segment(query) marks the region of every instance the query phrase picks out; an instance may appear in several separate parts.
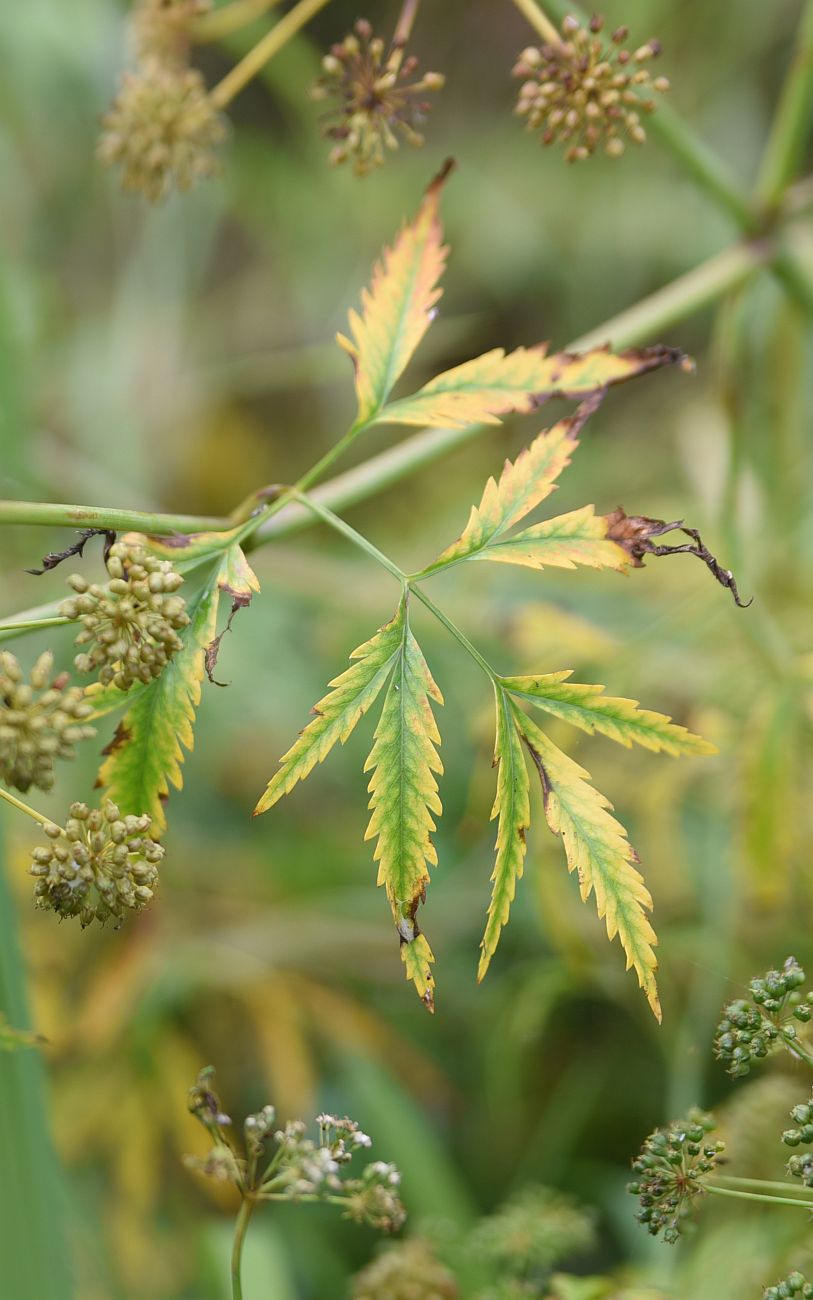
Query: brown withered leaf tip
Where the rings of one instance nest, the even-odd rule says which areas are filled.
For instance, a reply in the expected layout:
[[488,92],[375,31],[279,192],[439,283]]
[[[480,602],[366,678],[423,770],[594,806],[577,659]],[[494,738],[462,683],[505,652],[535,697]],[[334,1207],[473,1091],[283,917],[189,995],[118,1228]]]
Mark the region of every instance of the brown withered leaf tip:
[[86,544],[93,536],[105,536],[105,542],[103,554],[106,563],[110,548],[116,541],[116,532],[109,529],[93,527],[79,531],[79,541],[59,552],[50,552],[44,556],[41,562],[42,568],[29,568],[24,571],[34,576],[39,576],[55,568],[65,560],[73,556],[83,557]]
[[[621,546],[631,558],[632,567],[644,567],[643,557],[647,555],[660,556],[679,554],[691,554],[700,559],[706,566],[719,584],[730,591],[737,606],[745,609],[752,603],[753,597],[747,601],[742,600],[732,571],[724,568],[708,549],[697,530],[686,526],[682,520],[668,522],[643,516],[629,516],[620,506],[605,517],[607,521],[607,537]],[[680,531],[690,538],[690,542],[674,545],[654,543],[651,539],[674,531]]]
[[235,592],[227,586],[222,589],[232,596],[232,607],[226,625],[221,633],[212,640],[204,649],[204,661],[206,674],[210,683],[220,687],[225,687],[229,684],[215,680],[214,673],[222,640],[226,633],[231,631],[233,619],[239,611],[250,603],[251,596]]

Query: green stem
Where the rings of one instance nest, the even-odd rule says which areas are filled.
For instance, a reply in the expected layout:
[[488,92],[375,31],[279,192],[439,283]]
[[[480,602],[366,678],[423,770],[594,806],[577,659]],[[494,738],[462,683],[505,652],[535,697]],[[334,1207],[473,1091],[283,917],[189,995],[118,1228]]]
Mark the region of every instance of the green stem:
[[420,602],[436,617],[473,659],[495,686],[498,682],[498,677],[496,673],[485,659],[463,633],[423,591],[418,585],[410,585],[409,589]]
[[0,524],[25,524],[107,529],[164,535],[226,529],[233,526],[234,520],[201,516],[162,514],[112,508],[52,503],[0,500]]
[[10,621],[0,621],[0,637],[7,633],[14,634],[18,633],[23,634],[30,631],[64,625],[78,621],[67,617],[57,616],[16,622]]
[[801,1192],[809,1189],[811,1193],[811,1205],[813,1205],[813,1188],[805,1189],[787,1181],[775,1181],[718,1174],[715,1176],[723,1183],[745,1188],[749,1187],[775,1190],[779,1192],[790,1191]]
[[57,825],[53,821],[28,805],[0,786],[0,797],[18,810],[24,813],[42,826],[49,825]]
[[662,101],[655,112],[646,118],[646,130],[657,136],[700,187],[705,190],[732,218],[744,234],[754,234],[758,225],[748,198],[729,174],[725,164],[675,109]]
[[243,1197],[235,1225],[231,1258],[231,1270],[232,1300],[243,1300],[241,1272],[242,1253],[247,1229],[256,1203],[253,1197]]
[[304,493],[297,492],[294,497],[315,515],[332,528],[346,537],[355,545],[366,553],[395,577],[404,587],[407,583],[406,575],[385,555],[364,537],[338,516]]
[[215,42],[241,29],[262,16],[272,8],[279,4],[281,0],[231,0],[231,2],[197,18],[192,25],[191,32],[193,41],[200,43]]
[[813,0],[807,0],[799,25],[794,53],[782,90],[761,164],[756,190],[757,197],[768,213],[775,211],[781,201],[787,186],[794,176],[801,161],[810,129],[811,113],[813,109]]
[[724,1187],[708,1182],[702,1184],[705,1191],[710,1194],[771,1204],[784,1204],[796,1206],[803,1208],[810,1212],[813,1207],[810,1201],[780,1196],[767,1195]]
[[799,1040],[786,1032],[785,1030],[779,1029],[781,1039],[789,1051],[813,1069],[813,1055],[803,1047]]
[[[523,15],[528,22],[546,43],[554,45],[562,44],[562,36],[560,32],[534,0],[512,0],[516,7]],[[567,8],[567,13],[573,12],[571,7]]]
[[209,97],[212,104],[219,109],[225,108],[236,96],[312,17],[327,4],[330,0],[299,0],[251,50],[242,60],[235,65],[211,91]]

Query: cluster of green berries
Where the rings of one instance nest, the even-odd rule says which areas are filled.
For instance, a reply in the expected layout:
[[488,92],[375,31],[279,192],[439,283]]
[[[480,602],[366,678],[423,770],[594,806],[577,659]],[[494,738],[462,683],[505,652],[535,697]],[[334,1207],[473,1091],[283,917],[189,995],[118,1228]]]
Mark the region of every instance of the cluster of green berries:
[[785,1279],[776,1285],[764,1289],[763,1300],[790,1300],[794,1297],[800,1297],[800,1300],[813,1300],[813,1283],[808,1282],[802,1273],[794,1271]]
[[[803,1144],[813,1144],[813,1096],[809,1102],[798,1104],[790,1111],[795,1127],[782,1132],[782,1140],[788,1147],[797,1147]],[[797,1177],[808,1187],[813,1187],[813,1153],[804,1153],[791,1156],[788,1162],[788,1171],[792,1176]]]
[[52,678],[53,655],[47,651],[38,658],[27,681],[18,660],[9,651],[0,652],[0,776],[6,784],[25,792],[33,786],[47,791],[54,785],[54,759],[74,757],[74,743],[93,736],[96,731],[85,722],[93,711],[80,688],[67,686],[67,674]]
[[52,824],[43,826],[49,845],[34,849],[29,873],[35,878],[34,899],[36,907],[54,911],[61,917],[78,917],[83,927],[96,920],[102,923],[111,918],[120,925],[128,912],[142,910],[153,898],[163,848],[150,838],[151,818],[147,815],[122,817],[117,806],[108,800],[101,810],[90,810],[84,803],[72,803],[64,829]]
[[750,984],[750,999],[737,999],[726,1006],[715,1036],[714,1049],[716,1057],[726,1063],[727,1071],[733,1078],[748,1074],[753,1060],[765,1058],[780,1042],[791,1048],[799,1035],[795,1022],[808,1023],[813,1015],[813,994],[803,996],[799,991],[806,978],[804,971],[793,957],[786,960],[781,971],[771,970],[765,976],[753,979]]
[[686,1119],[672,1123],[666,1128],[657,1130],[646,1139],[640,1155],[633,1161],[633,1170],[638,1176],[636,1181],[628,1185],[628,1190],[639,1199],[641,1208],[635,1216],[653,1236],[662,1233],[665,1242],[674,1243],[678,1239],[695,1197],[703,1193],[703,1179],[714,1170],[725,1144],[707,1138],[716,1126],[712,1116],[693,1109]]
[[398,149],[400,138],[417,147],[425,142],[419,128],[432,106],[425,95],[443,88],[444,76],[430,71],[417,78],[418,60],[413,56],[403,57],[403,49],[394,45],[388,50],[382,38],[374,36],[371,23],[360,18],[347,38],[333,46],[322,62],[322,75],[310,92],[313,99],[320,100],[334,99],[335,103],[324,115],[324,135],[335,142],[329,160],[337,165],[352,159],[355,174],[363,175],[384,162],[386,150]]
[[123,189],[140,193],[153,202],[164,198],[172,189],[189,190],[201,180],[216,174],[219,168],[217,149],[227,135],[225,121],[213,104],[201,73],[189,65],[189,25],[201,7],[195,0],[142,0],[132,16],[137,60],[134,69],[123,74],[118,95],[105,115],[97,152],[101,162],[119,168]]
[[460,1290],[454,1277],[435,1255],[430,1246],[418,1237],[400,1243],[385,1251],[355,1276],[351,1300],[458,1300]]
[[515,112],[525,118],[529,130],[541,131],[543,144],[564,143],[568,162],[584,161],[600,148],[612,158],[624,153],[626,139],[640,145],[647,139],[640,115],[655,112],[656,101],[646,96],[647,91],[665,92],[670,85],[665,77],[652,78],[646,64],[661,51],[660,43],[653,39],[632,52],[624,48],[629,29],[620,26],[606,42],[601,36],[603,19],[595,15],[586,27],[573,17],[566,17],[562,24],[562,41],[525,49],[513,69],[513,75],[522,79]]
[[402,1226],[406,1216],[398,1194],[400,1176],[395,1166],[378,1160],[367,1165],[358,1177],[348,1177],[345,1171],[357,1150],[371,1147],[371,1140],[352,1119],[323,1114],[317,1117],[318,1141],[309,1138],[303,1121],[290,1121],[282,1128],[276,1128],[276,1110],[270,1105],[246,1118],[243,1128],[245,1153],[237,1152],[229,1137],[232,1119],[222,1111],[220,1100],[213,1088],[214,1070],[210,1066],[201,1071],[189,1095],[189,1108],[212,1138],[212,1150],[206,1158],[187,1157],[187,1166],[218,1181],[231,1181],[244,1195],[249,1191],[255,1200],[323,1200],[343,1205],[345,1217],[384,1231],[395,1231]]
[[183,646],[179,634],[189,623],[184,599],[176,594],[183,581],[170,562],[151,555],[139,546],[117,541],[111,548],[107,560],[110,582],[105,586],[89,583],[82,575],[74,574],[67,581],[76,594],[60,604],[60,614],[82,624],[75,644],[89,646],[89,650],[76,656],[75,665],[80,673],[98,672],[99,682],[127,691],[135,682],[147,683],[160,675],[172,657]]

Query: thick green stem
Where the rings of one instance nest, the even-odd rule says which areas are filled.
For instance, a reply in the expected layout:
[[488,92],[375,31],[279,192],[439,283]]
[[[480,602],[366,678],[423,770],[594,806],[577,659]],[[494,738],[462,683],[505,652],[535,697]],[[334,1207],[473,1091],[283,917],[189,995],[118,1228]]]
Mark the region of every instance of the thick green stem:
[[235,1225],[231,1258],[231,1270],[232,1300],[243,1300],[241,1273],[242,1253],[248,1225],[256,1203],[253,1198],[243,1197]]
[[812,1207],[809,1200],[764,1194],[725,1187],[707,1181],[702,1185],[706,1192],[715,1195],[770,1204],[784,1204],[804,1208],[810,1213]]
[[813,106],[813,0],[807,0],[798,29],[795,51],[787,74],[763,157],[756,189],[757,198],[768,212],[774,211],[779,205],[787,186],[793,179],[800,164],[810,129]]
[[162,514],[112,508],[101,508],[70,504],[25,502],[0,500],[0,524],[26,524],[108,529],[165,535],[226,529],[233,526],[234,520],[200,516]]
[[225,108],[236,96],[312,17],[327,4],[330,0],[300,0],[297,4],[280,19],[271,30],[249,52],[239,63],[234,66],[212,90],[209,97],[213,105],[219,109]]
[[202,15],[193,22],[191,33],[193,41],[200,43],[215,42],[241,29],[262,16],[272,8],[279,4],[281,0],[233,0],[227,4]]

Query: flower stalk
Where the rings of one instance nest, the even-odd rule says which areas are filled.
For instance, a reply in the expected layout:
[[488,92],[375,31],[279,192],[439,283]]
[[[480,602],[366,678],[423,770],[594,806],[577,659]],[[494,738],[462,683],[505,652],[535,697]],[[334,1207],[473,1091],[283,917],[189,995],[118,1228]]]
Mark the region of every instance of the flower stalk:
[[224,109],[283,47],[327,4],[330,0],[299,0],[249,52],[243,59],[234,66],[212,90],[209,97],[214,107],[220,110]]

